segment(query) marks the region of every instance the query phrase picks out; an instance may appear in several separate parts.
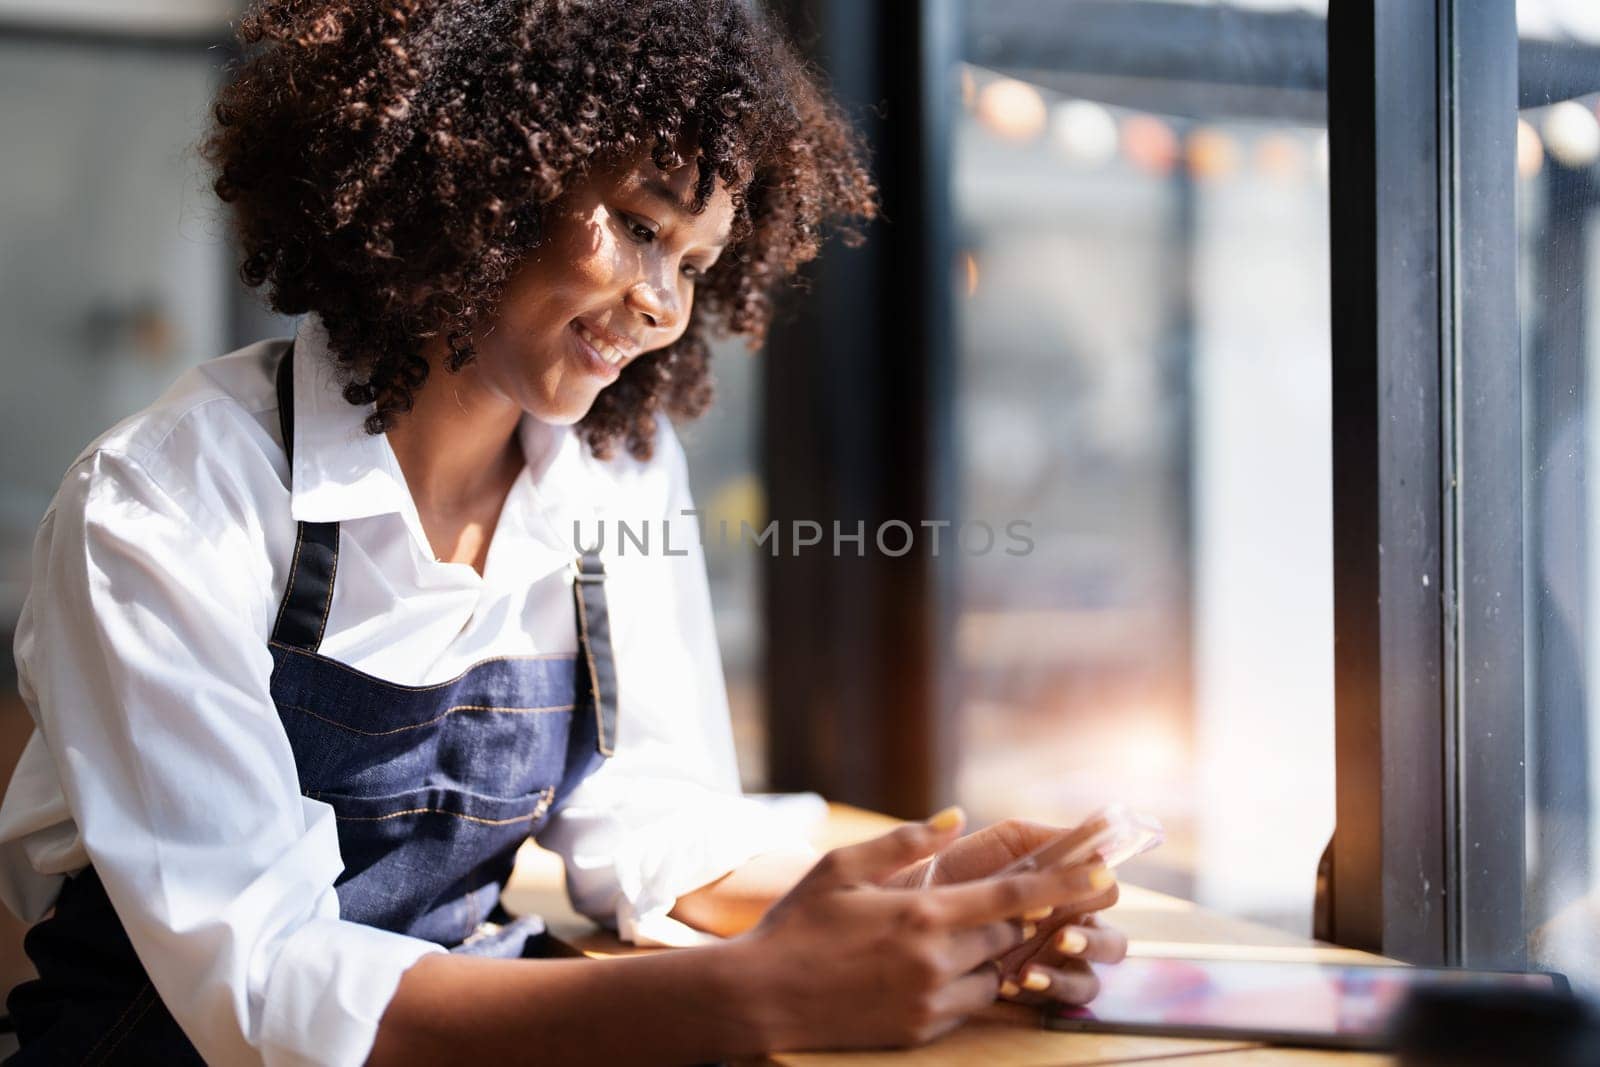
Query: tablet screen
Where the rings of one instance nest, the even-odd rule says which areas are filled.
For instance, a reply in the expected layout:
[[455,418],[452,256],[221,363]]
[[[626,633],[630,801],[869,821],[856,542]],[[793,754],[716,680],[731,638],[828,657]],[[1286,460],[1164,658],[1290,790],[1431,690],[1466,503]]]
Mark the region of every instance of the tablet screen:
[[1342,1047],[1376,1047],[1383,1043],[1388,1022],[1413,986],[1446,984],[1540,990],[1565,989],[1561,979],[1549,975],[1280,961],[1204,960],[1132,957],[1119,964],[1094,967],[1102,982],[1101,992],[1087,1008],[1056,1008],[1046,1024],[1060,1028],[1229,1037]]

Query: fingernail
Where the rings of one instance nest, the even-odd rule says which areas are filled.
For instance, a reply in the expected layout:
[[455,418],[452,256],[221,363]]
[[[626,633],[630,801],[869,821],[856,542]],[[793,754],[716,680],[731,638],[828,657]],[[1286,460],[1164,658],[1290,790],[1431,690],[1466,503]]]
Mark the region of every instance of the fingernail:
[[1023,913],[1020,917],[1024,920],[1032,922],[1038,922],[1050,917],[1054,909],[1049,906],[1043,906]]
[[1020,924],[1021,936],[1023,941],[1031,940],[1035,935],[1037,931],[1036,925],[1032,922],[1025,921]]
[[1096,891],[1100,891],[1110,888],[1116,881],[1114,874],[1104,866],[1098,866],[1091,869],[1088,875],[1089,886]]
[[1085,950],[1088,946],[1087,937],[1080,931],[1070,927],[1062,930],[1057,940],[1058,947],[1062,952],[1075,955]]
[[1013,981],[1009,979],[1005,979],[1000,983],[999,990],[999,996],[1009,998],[1014,997],[1020,993],[1020,987]]
[[959,806],[950,806],[940,811],[927,819],[926,824],[931,828],[937,831],[948,831],[960,827],[965,819],[962,810]]
[[1050,980],[1047,975],[1038,970],[1030,968],[1023,977],[1023,987],[1032,991],[1043,991],[1049,988]]

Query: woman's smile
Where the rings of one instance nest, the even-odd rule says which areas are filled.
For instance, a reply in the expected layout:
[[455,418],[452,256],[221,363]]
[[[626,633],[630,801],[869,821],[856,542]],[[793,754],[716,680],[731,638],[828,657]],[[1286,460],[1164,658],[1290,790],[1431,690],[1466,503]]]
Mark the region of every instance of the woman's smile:
[[587,369],[608,383],[616,378],[625,364],[638,354],[639,345],[627,338],[616,335],[595,324],[575,319],[569,324],[579,353]]
[[598,342],[590,340],[592,336],[575,320],[570,328],[574,349],[584,370],[608,384],[620,375],[621,367],[621,358],[613,361],[599,349]]

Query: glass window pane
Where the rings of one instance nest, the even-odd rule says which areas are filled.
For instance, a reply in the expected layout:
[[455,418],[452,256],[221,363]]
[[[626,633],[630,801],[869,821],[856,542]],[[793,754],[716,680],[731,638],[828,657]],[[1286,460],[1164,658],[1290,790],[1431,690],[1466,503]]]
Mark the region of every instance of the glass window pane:
[[1519,289],[1523,363],[1527,688],[1527,908],[1531,964],[1565,972],[1580,986],[1600,985],[1600,897],[1594,861],[1600,850],[1600,821],[1592,817],[1600,798],[1600,730],[1596,730],[1594,672],[1600,661],[1600,629],[1591,625],[1600,596],[1600,569],[1590,563],[1589,536],[1600,516],[1600,502],[1588,473],[1600,460],[1589,414],[1600,397],[1600,375],[1595,374],[1600,310],[1594,287],[1600,276],[1600,190],[1595,166],[1600,157],[1600,93],[1573,94],[1600,87],[1600,12],[1589,0],[1517,0],[1523,109],[1518,124]]
[[[999,19],[977,0],[967,5],[966,61],[958,70],[964,107],[954,131],[963,516],[1002,531],[992,552],[961,551],[959,795],[976,815],[1072,819],[1115,799],[1162,817],[1170,841],[1127,872],[1130,880],[1309,934],[1316,866],[1333,824],[1330,394],[1325,96],[1322,74],[1325,5],[1040,1],[1030,19]],[[1004,524],[1025,521],[1032,551],[1012,556]]]

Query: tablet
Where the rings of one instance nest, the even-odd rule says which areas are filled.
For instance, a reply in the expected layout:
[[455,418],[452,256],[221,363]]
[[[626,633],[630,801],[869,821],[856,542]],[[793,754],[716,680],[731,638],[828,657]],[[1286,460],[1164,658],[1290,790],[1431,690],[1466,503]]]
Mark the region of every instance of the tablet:
[[1416,968],[1397,966],[1246,960],[1213,960],[1131,957],[1116,965],[1093,965],[1102,983],[1101,993],[1085,1008],[1057,1006],[1046,1011],[1045,1026],[1056,1029],[1215,1038],[1334,1048],[1381,1049],[1389,1046],[1389,1023],[1408,992],[1421,985],[1567,992],[1566,980],[1559,975]]

